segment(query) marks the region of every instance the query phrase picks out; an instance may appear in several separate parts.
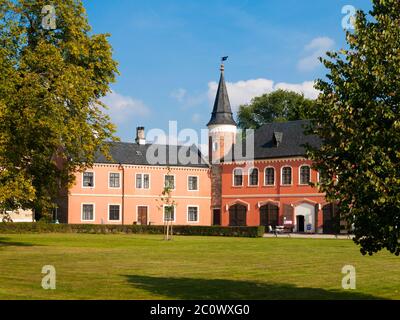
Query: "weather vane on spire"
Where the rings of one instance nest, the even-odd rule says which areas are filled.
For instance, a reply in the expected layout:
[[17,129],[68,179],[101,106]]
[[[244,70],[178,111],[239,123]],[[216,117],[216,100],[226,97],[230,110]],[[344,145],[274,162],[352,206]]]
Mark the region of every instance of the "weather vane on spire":
[[224,62],[228,60],[228,56],[225,56],[221,58],[221,69],[220,67],[221,72],[224,72]]

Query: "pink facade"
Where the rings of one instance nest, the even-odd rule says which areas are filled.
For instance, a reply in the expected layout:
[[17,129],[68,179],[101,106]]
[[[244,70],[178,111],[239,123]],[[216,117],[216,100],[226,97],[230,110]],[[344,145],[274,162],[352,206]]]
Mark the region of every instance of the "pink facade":
[[[172,199],[176,202],[175,213],[173,219],[175,225],[211,225],[210,205],[211,201],[210,189],[211,185],[208,168],[172,167],[169,173],[167,168],[162,166],[121,165],[115,164],[97,164],[87,173],[93,173],[93,186],[83,186],[83,173],[78,173],[75,186],[71,188],[68,200],[68,223],[75,224],[83,223],[104,224],[119,224],[130,225],[136,223],[159,225],[164,224],[164,216],[163,203],[160,197],[163,191],[165,175],[174,176],[175,188],[172,192]],[[197,182],[197,190],[189,190],[189,177]],[[137,187],[137,174],[143,178],[141,188]],[[115,186],[110,186],[110,174],[114,180]],[[114,212],[110,214],[110,209]]]

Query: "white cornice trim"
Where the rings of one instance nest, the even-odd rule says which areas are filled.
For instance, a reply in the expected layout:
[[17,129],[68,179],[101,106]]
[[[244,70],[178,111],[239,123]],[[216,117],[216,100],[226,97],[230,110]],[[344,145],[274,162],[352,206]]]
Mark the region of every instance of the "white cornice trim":
[[264,163],[279,162],[298,161],[312,161],[304,157],[290,157],[288,158],[277,158],[265,159],[251,160],[231,161],[227,162],[223,162],[220,164],[227,165],[233,165],[231,164],[238,165],[250,163]]
[[[122,164],[123,167],[126,168],[130,169],[135,168],[143,170],[144,169],[168,170],[168,166],[164,165],[157,166],[153,165],[140,165]],[[173,171],[174,169],[181,170],[202,171],[209,171],[210,169],[209,167],[205,168],[199,167],[193,167],[187,166],[189,167],[179,166],[169,166],[170,170]],[[96,163],[89,169],[93,169],[95,167],[120,167],[120,165],[118,164],[110,164]]]
[[[73,193],[69,195],[71,196],[84,197],[105,197],[120,198],[123,196],[120,194],[85,194]],[[196,196],[171,196],[171,198],[178,199],[204,199],[208,200],[212,198],[210,197]],[[160,195],[126,195],[125,193],[124,197],[127,198],[155,198],[160,198]]]
[[209,134],[224,133],[237,133],[237,127],[233,125],[210,125],[209,127],[208,125],[209,133]]
[[271,198],[290,197],[323,197],[327,194],[321,193],[317,193],[313,194],[258,194],[238,195],[223,195],[222,198],[230,199],[241,198]]

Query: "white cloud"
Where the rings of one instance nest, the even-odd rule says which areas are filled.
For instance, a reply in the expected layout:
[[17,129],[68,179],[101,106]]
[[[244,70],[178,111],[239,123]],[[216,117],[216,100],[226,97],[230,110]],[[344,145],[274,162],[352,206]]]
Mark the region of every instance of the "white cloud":
[[327,37],[317,37],[319,38],[314,38],[311,42],[306,45],[304,49],[305,56],[298,62],[297,66],[298,70],[303,71],[311,71],[321,65],[320,61],[317,59],[320,57],[325,56],[326,52],[333,49],[335,42],[331,38]]
[[[255,80],[240,81],[235,83],[228,82],[226,83],[230,101],[233,108],[236,109],[239,105],[249,103],[251,99],[257,96],[273,91],[273,81],[266,79],[257,79]],[[218,82],[210,82],[208,85],[209,89],[208,92],[208,96],[210,101],[214,101],[218,87]]]
[[[303,93],[305,97],[314,99],[318,96],[319,92],[313,88],[314,82],[312,81],[308,81],[298,84],[285,83],[283,82],[275,84],[273,80],[265,79],[254,79],[256,80],[239,81],[234,83],[228,82],[226,84],[232,108],[235,113],[240,105],[250,103],[253,98],[280,89],[294,91],[298,93]],[[218,83],[214,82],[210,82],[208,85],[209,88],[208,95],[210,103],[213,103],[215,98],[218,87]]]
[[180,88],[176,90],[172,92],[171,92],[170,96],[175,99],[179,102],[183,102],[185,97],[186,97],[187,91],[185,89],[181,88]]
[[132,121],[133,118],[139,116],[144,117],[150,115],[150,109],[140,100],[135,99],[129,96],[124,96],[113,91],[106,96],[107,97],[102,98],[102,102],[106,104],[110,109],[105,111],[111,117],[112,121],[119,124]]
[[297,93],[304,94],[305,97],[311,99],[315,99],[319,96],[319,91],[314,88],[314,84],[316,84],[312,81],[307,81],[300,84],[280,83],[278,83],[274,86],[275,90],[280,89],[297,92]]

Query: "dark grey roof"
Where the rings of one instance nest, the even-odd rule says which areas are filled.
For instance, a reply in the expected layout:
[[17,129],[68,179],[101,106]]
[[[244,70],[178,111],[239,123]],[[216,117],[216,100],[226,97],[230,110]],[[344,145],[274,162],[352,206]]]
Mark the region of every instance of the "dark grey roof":
[[110,154],[113,160],[109,160],[100,152],[96,152],[95,163],[102,164],[117,164],[140,165],[168,166],[201,167],[208,167],[208,165],[204,159],[199,149],[195,146],[181,146],[165,145],[151,144],[141,145],[134,143],[114,142],[110,142]]
[[[280,123],[269,123],[262,126],[254,132],[254,159],[262,159],[279,158],[301,156],[306,156],[305,144],[309,144],[314,147],[321,147],[321,140],[318,136],[312,135],[308,135],[304,134],[305,128],[310,122],[307,120],[300,120],[298,121],[292,121]],[[277,144],[276,139],[277,136],[282,138],[281,142]],[[243,148],[243,153],[245,153],[245,145]],[[248,158],[247,155],[243,158]]]
[[217,93],[215,101],[211,118],[207,126],[214,125],[237,125],[233,118],[231,107],[227,90],[224,78],[224,72],[221,68],[221,75],[220,79]]

